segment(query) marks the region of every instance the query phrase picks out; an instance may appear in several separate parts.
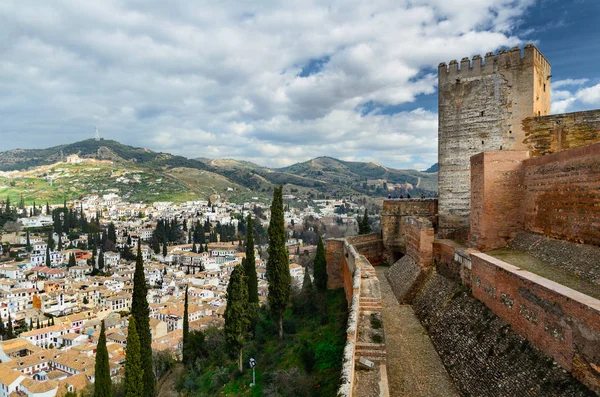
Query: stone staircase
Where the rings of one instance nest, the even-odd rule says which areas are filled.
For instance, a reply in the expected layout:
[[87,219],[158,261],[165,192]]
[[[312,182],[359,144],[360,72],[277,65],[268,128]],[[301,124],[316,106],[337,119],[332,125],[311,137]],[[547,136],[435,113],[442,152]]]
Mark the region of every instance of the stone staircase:
[[365,358],[377,364],[381,364],[386,362],[386,349],[385,344],[359,342],[356,344],[355,353],[355,362],[358,363],[361,358]]

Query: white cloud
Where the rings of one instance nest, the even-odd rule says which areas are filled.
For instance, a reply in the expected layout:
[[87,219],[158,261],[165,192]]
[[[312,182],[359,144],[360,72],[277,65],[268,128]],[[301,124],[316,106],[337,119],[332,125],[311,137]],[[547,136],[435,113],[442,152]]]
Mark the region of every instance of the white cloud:
[[559,80],[554,82],[552,82],[552,86],[554,89],[567,86],[579,86],[584,84],[590,81],[586,78],[576,79],[572,79],[568,78],[570,79]]
[[596,105],[600,105],[600,84],[579,90],[576,95],[577,99],[581,101],[586,104]]
[[[435,162],[437,147],[437,116],[434,109],[406,111],[391,115],[377,109],[363,116],[358,109],[366,103],[392,107],[413,102],[421,95],[435,93],[437,77],[429,71],[439,63],[522,43],[519,38],[511,35],[522,13],[535,1],[493,0],[392,0],[345,0],[289,2],[215,2],[110,0],[97,2],[31,0],[27,2],[7,0],[0,3],[0,20],[11,22],[0,24],[0,138],[3,150],[16,147],[43,147],[93,136],[94,125],[99,124],[103,136],[131,144],[193,157],[233,157],[270,165],[285,165],[320,155],[366,160],[397,167],[420,166]],[[328,60],[318,72],[304,78],[298,75],[308,62],[328,56]],[[594,92],[581,93],[581,101],[594,100]]]

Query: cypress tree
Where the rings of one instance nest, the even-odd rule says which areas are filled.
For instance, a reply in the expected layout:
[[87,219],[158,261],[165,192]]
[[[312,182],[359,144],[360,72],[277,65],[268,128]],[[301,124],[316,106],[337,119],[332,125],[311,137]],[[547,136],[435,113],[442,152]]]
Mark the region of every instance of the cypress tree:
[[75,257],[73,253],[71,253],[69,257],[68,267],[71,267],[76,266],[76,261]]
[[195,242],[194,242],[192,247],[192,251],[193,253],[197,253],[197,248]]
[[105,265],[105,261],[103,252],[101,249],[100,252],[98,259],[98,268],[99,270],[103,270]]
[[142,387],[144,370],[142,365],[140,349],[140,342],[134,317],[132,315],[129,319],[128,333],[126,351],[125,374],[124,385],[125,397],[142,397],[144,396]]
[[291,277],[289,269],[289,255],[285,245],[286,241],[286,236],[284,222],[282,191],[282,186],[275,188],[271,208],[271,217],[268,232],[269,245],[268,246],[268,259],[266,269],[266,274],[268,282],[268,301],[273,317],[279,321],[279,336],[283,339],[283,314],[286,309],[289,300],[291,285]]
[[10,317],[10,313],[8,313],[8,324],[6,330],[6,339],[11,339],[15,337],[12,327],[12,318]]
[[26,235],[26,248],[27,252],[31,252],[32,250],[30,239],[30,234],[29,230],[27,230]]
[[368,217],[367,209],[365,207],[364,215],[360,223],[359,224],[359,234],[369,234],[372,232]]
[[166,240],[163,244],[162,253],[164,259],[167,255],[167,247]]
[[46,254],[46,266],[49,267],[51,266],[50,249],[49,245],[48,247],[47,245]]
[[112,383],[110,374],[109,359],[106,344],[105,325],[103,320],[101,324],[101,329],[96,352],[95,367],[94,397],[112,397]]
[[8,321],[6,335],[6,339],[9,340],[14,338],[13,327],[12,321],[10,313],[9,313],[8,317]]
[[143,373],[143,391],[142,395],[150,397],[155,395],[155,381],[152,360],[151,335],[149,323],[150,312],[147,300],[147,287],[144,274],[144,267],[140,244],[138,242],[138,249],[134,277],[134,285],[132,297],[132,304],[131,313],[135,321],[140,342],[140,353],[142,361]]
[[255,327],[258,316],[259,303],[258,292],[258,279],[256,269],[256,261],[255,256],[253,231],[251,214],[248,214],[247,221],[248,225],[246,233],[246,253],[245,258],[242,262],[247,281],[248,297],[249,306],[250,328],[253,332]]
[[224,328],[225,336],[227,344],[232,354],[237,354],[239,371],[243,371],[242,360],[242,351],[243,347],[250,323],[248,316],[248,298],[247,283],[245,279],[243,266],[237,265],[232,272],[227,289],[227,305],[224,314],[225,323]]
[[61,251],[63,247],[62,238],[62,233],[59,233],[58,236],[58,246],[57,246],[59,251]]
[[328,282],[326,256],[323,242],[321,237],[319,236],[316,255],[315,257],[313,269],[314,269],[314,281],[316,286],[319,291],[325,291],[327,288],[327,280]]
[[184,363],[186,364],[190,361],[189,352],[189,323],[188,300],[188,286],[186,285],[184,305],[183,329],[182,353],[182,358]]
[[53,234],[52,231],[50,231],[48,237],[48,242],[47,244],[50,249],[53,250],[55,246],[55,242],[52,235]]
[[6,338],[6,328],[2,319],[0,319],[0,336],[2,340],[5,340]]
[[40,329],[41,328],[40,323],[39,317],[38,316],[37,323],[37,329]]

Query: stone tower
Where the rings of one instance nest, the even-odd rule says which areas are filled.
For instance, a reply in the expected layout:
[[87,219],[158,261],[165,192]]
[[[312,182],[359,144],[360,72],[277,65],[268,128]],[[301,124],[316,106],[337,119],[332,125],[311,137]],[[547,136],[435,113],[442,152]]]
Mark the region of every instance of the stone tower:
[[439,170],[438,174],[439,196],[439,233],[441,237],[448,236],[451,232],[467,229],[469,225],[470,203],[470,157],[481,152],[507,150],[527,150],[522,122],[527,117],[548,115],[550,111],[550,65],[536,47],[530,44],[525,46],[523,57],[519,46],[507,51],[500,51],[496,56],[492,53],[486,54],[484,64],[480,55],[461,59],[460,66],[455,59],[448,64],[441,63],[438,68],[439,118],[438,141]]

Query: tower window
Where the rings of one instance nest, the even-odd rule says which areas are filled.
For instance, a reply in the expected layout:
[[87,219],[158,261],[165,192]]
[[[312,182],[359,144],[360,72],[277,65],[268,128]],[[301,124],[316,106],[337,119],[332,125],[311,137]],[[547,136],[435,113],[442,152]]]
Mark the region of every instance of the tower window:
[[543,87],[543,91],[546,92],[546,85],[544,82]]
[[484,111],[481,111],[480,115],[483,117],[484,115]]

